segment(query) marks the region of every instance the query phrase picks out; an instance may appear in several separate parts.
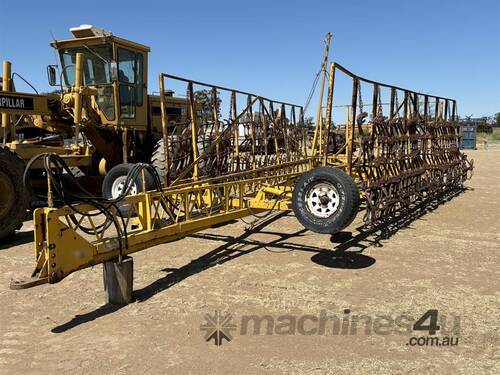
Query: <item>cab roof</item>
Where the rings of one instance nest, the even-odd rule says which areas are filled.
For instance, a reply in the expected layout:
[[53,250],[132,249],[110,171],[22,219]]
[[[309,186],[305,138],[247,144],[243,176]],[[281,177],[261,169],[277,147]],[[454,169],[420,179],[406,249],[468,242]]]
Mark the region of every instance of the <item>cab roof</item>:
[[90,25],[80,25],[79,27],[69,28],[74,37],[73,39],[59,40],[54,40],[50,43],[53,48],[58,48],[63,47],[68,48],[81,46],[83,44],[94,45],[114,42],[144,52],[150,52],[150,47],[125,39],[113,35],[112,32]]

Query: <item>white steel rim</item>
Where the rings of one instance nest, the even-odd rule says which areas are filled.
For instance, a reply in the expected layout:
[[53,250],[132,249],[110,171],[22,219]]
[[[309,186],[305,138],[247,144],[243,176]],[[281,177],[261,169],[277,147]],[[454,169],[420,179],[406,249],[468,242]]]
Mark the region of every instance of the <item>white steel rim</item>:
[[334,214],[337,210],[340,202],[338,191],[333,184],[326,182],[319,182],[310,188],[305,198],[308,209],[314,216],[321,218],[327,218]]
[[[125,189],[125,184],[127,177],[128,176],[120,176],[114,180],[111,188],[111,192],[112,198],[116,198],[120,196]],[[129,186],[131,186],[128,195],[133,195],[137,194],[137,187],[135,183],[131,181],[130,180]]]

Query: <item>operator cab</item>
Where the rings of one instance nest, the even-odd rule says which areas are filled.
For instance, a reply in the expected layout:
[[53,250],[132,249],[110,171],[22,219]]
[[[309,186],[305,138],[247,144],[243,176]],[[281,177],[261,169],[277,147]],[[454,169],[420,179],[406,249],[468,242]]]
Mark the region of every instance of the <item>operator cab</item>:
[[50,44],[58,51],[61,63],[61,84],[69,87],[75,83],[75,66],[77,53],[83,53],[84,57],[83,70],[83,85],[95,88],[98,93],[93,99],[93,105],[99,114],[102,124],[125,126],[129,125],[139,129],[147,126],[147,60],[149,47],[130,41],[115,36],[109,31],[89,25],[83,25],[69,29],[75,39],[59,41],[54,41]]

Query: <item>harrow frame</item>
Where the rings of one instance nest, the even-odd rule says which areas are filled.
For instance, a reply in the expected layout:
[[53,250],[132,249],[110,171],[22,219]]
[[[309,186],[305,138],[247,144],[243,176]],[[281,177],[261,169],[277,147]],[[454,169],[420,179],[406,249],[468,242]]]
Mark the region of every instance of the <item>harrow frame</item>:
[[[249,215],[272,210],[290,210],[294,183],[297,177],[320,165],[341,168],[357,182],[366,203],[365,224],[372,225],[399,214],[430,195],[463,184],[472,169],[472,164],[458,149],[460,137],[455,100],[421,93],[359,77],[337,63],[330,63],[325,120],[320,110],[312,142],[304,123],[304,111],[301,106],[275,101],[250,93],[195,81],[163,73],[159,77],[160,84],[165,168],[163,191],[151,191],[124,198],[132,208],[126,218],[113,211],[114,225],[103,225],[97,217],[79,216],[77,212],[90,213],[97,209],[89,205],[38,208],[34,213],[36,266],[31,279],[12,283],[12,288],[25,288],[45,283],[55,283],[77,270],[115,259],[163,243],[174,241],[203,229]],[[166,78],[185,83],[190,106],[187,124],[168,124],[165,104]],[[346,124],[333,124],[334,90],[337,70],[352,79],[352,101],[347,107]],[[211,97],[210,108],[200,118],[194,96],[194,86],[207,87]],[[365,125],[368,114],[356,108],[361,102],[360,82],[372,86],[371,120]],[[219,98],[222,92],[230,95],[228,120],[222,120]],[[381,87],[390,90],[389,113],[384,117],[380,91]],[[237,113],[238,96],[243,97],[247,106]],[[346,140],[339,143],[335,137],[342,133]],[[398,96],[402,93],[403,101],[398,104]],[[326,60],[322,70],[326,76]]]

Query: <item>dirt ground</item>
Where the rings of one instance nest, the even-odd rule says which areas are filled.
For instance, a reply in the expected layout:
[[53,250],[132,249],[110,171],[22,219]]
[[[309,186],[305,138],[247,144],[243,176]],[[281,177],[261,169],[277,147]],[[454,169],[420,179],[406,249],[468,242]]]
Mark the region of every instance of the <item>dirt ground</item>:
[[[475,161],[475,173],[466,191],[422,216],[417,212],[413,217],[377,232],[360,233],[361,214],[346,231],[335,236],[321,235],[305,231],[291,214],[277,217],[253,231],[245,231],[247,224],[239,221],[203,232],[177,242],[158,246],[134,255],[134,303],[121,308],[103,306],[102,266],[75,273],[58,284],[17,291],[8,288],[11,278],[29,274],[34,266],[31,223],[26,222],[15,243],[0,245],[0,374],[68,373],[75,374],[254,373],[313,374],[336,373],[410,373],[471,374],[500,373],[500,290],[500,213],[498,201],[500,189],[500,148],[467,152]],[[205,341],[200,325],[207,324],[206,314],[214,315],[216,311],[231,315],[235,329],[229,331],[232,341]],[[441,330],[431,337],[428,332],[411,330],[413,323],[429,309],[437,309]],[[409,339],[427,337],[460,339],[455,346],[412,346]],[[257,335],[250,324],[246,335],[242,333],[244,322],[251,315],[268,316]],[[313,332],[315,319],[333,315],[326,323],[325,332]],[[348,316],[368,317],[355,330]],[[347,320],[345,331],[334,330],[334,321]],[[293,328],[291,322],[301,320],[306,331]],[[377,319],[386,324],[385,328],[368,326]],[[276,324],[267,335],[269,318]],[[398,324],[407,319],[403,329]],[[278,327],[284,321],[290,325]]]

